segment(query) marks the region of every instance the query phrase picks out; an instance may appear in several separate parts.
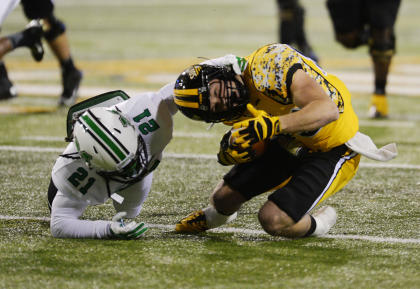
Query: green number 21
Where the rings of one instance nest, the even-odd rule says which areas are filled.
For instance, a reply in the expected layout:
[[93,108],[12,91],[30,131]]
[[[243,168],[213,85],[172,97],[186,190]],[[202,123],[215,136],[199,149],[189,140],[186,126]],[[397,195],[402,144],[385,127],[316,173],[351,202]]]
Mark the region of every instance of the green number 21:
[[80,186],[84,181],[88,175],[88,173],[83,167],[79,167],[76,172],[73,173],[68,179],[71,184],[75,187],[79,189],[80,192],[84,195],[88,192],[89,188],[94,184],[95,180],[93,177],[88,178],[86,185]]
[[[148,135],[147,134],[156,130],[160,127],[157,122],[153,119],[151,119],[147,121],[140,124],[139,127],[140,132],[144,135]],[[141,121],[143,119],[147,117],[150,117],[151,115],[150,111],[147,109],[145,109],[142,113],[133,118],[133,120],[137,123]]]

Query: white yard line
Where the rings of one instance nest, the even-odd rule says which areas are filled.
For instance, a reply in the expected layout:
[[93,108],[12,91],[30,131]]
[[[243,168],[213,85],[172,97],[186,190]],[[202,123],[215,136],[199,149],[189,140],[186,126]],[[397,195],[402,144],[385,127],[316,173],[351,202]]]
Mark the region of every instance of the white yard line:
[[[387,90],[388,94],[404,95],[411,96],[420,96],[420,85],[417,75],[409,75],[398,73],[391,73],[388,78]],[[330,72],[336,75],[344,82],[351,92],[366,93],[372,93],[374,86],[373,73],[360,71],[352,72],[339,70]],[[22,83],[16,85],[17,91],[22,94],[37,95],[51,95],[58,96],[62,89],[61,85],[31,84],[26,84]],[[49,77],[56,79],[59,75],[55,72],[46,71],[46,73],[37,70],[33,71],[17,71],[10,75],[13,79],[26,80],[44,80]],[[94,87],[82,86],[79,92],[81,97],[91,97],[109,91],[122,88],[108,87]],[[175,80],[179,75],[166,73],[160,74],[153,74],[148,77],[149,83],[161,83],[162,85]],[[130,96],[145,91],[141,89],[124,89]]]
[[[16,88],[19,94],[33,95],[52,96],[57,96],[61,94],[62,88],[60,85],[32,84],[16,84]],[[86,98],[91,97],[107,92],[121,89],[121,87],[92,87],[82,86],[79,91],[80,97]],[[150,90],[138,89],[131,89],[129,88],[124,90],[128,95],[133,96],[138,94]]]
[[376,120],[378,119],[372,120],[363,119],[359,120],[359,125],[362,126],[376,127],[380,127],[405,128],[412,128],[416,126],[416,125],[415,121],[398,121],[380,120]]
[[[64,148],[50,147],[23,146],[22,146],[0,146],[0,151],[30,152],[49,152],[62,153],[64,150]],[[387,164],[389,163],[373,163],[361,162],[360,167],[374,168],[407,169],[411,169],[420,170],[420,165],[403,164],[395,163]],[[216,156],[211,154],[191,154],[169,153],[164,153],[163,156],[168,158],[185,159],[197,159],[210,160],[208,159],[217,160]]]
[[[360,126],[381,127],[407,128],[412,128],[416,126],[416,121],[399,121],[377,120],[360,120],[359,123]],[[173,137],[178,138],[220,138],[222,135],[208,132],[191,132],[173,131]],[[65,137],[49,136],[30,135],[26,136],[23,136],[19,139],[26,140],[43,141],[47,142],[52,141],[63,141]]]
[[6,151],[25,152],[55,152],[60,153],[64,151],[64,147],[62,148],[45,147],[27,146],[0,146],[0,151]]
[[[174,132],[172,137],[193,138],[215,138],[220,137],[219,135],[210,133],[200,132]],[[24,140],[44,141],[46,142],[53,141],[63,141],[64,139],[64,135],[63,137],[51,136],[32,136],[28,135],[30,136],[24,136],[19,139]]]
[[[331,235],[329,234],[324,236],[324,238],[338,239],[362,240],[366,241],[382,243],[389,243],[412,244],[420,244],[420,239],[403,238],[385,237],[372,236],[352,235],[342,235],[344,234]],[[231,228],[220,228],[209,230],[212,232],[228,233],[232,233],[250,235],[267,235],[267,233],[262,230],[249,229],[237,228]],[[0,220],[19,220],[40,221],[49,222],[51,218],[47,217],[38,217],[20,216],[16,216],[0,215]],[[174,225],[154,224],[147,224],[151,228],[155,228],[173,231]]]

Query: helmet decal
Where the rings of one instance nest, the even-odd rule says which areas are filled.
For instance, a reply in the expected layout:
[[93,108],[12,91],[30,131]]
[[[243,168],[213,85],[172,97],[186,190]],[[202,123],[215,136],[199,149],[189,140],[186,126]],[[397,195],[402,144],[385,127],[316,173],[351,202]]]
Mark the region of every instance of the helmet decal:
[[99,174],[110,179],[128,184],[142,179],[148,173],[149,159],[144,140],[142,136],[136,130],[129,119],[116,110],[112,110],[104,107],[97,107],[85,111],[76,121],[73,130],[73,140],[80,157],[85,162],[89,168],[93,169]]
[[[80,118],[83,120],[83,124],[87,127],[89,133],[110,155],[113,158],[117,157],[120,161],[125,159],[127,154],[128,154],[128,150],[122,145],[114,135],[109,132],[107,128],[103,127],[101,123],[94,121],[95,116],[88,110],[89,115],[84,115]],[[118,162],[117,158],[115,161]]]

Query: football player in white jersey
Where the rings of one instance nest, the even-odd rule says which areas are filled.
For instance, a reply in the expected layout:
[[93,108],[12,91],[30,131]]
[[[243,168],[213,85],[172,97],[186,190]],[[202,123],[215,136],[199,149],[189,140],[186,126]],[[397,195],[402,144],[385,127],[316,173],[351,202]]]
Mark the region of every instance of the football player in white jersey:
[[[161,160],[163,150],[172,138],[173,124],[172,116],[176,113],[177,109],[173,101],[173,84],[168,84],[156,93],[143,93],[111,106],[92,105],[88,100],[78,107],[88,106],[71,117],[72,123],[68,129],[68,138],[71,142],[57,160],[52,170],[52,177],[48,191],[48,199],[51,212],[51,232],[54,237],[63,238],[104,238],[137,239],[148,229],[143,223],[132,222],[124,223],[124,218],[133,218],[139,215],[142,205],[150,191],[154,170]],[[111,197],[116,213],[111,221],[105,220],[84,220],[78,219],[88,206],[103,204]]]

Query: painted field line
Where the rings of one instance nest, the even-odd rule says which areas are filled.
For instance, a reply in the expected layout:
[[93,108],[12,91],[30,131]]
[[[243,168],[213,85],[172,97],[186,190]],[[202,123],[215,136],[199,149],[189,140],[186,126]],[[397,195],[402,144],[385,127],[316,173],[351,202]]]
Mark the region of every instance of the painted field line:
[[[383,237],[373,236],[351,235],[345,235],[341,234],[333,235],[330,234],[323,236],[323,238],[336,239],[341,239],[360,240],[373,242],[384,243],[416,244],[420,244],[420,239],[405,238]],[[210,232],[226,233],[230,233],[250,235],[267,235],[267,233],[262,230],[249,229],[235,228],[218,228],[216,229],[211,229]],[[51,218],[47,217],[38,217],[18,216],[14,216],[0,215],[0,220],[21,220],[38,221],[49,222]],[[173,231],[175,225],[154,224],[146,224],[151,228],[155,228],[167,230]]]
[[[374,168],[386,168],[397,169],[395,168],[402,169],[411,169],[420,170],[420,165],[403,164],[393,163],[392,164],[377,162],[378,163],[373,163],[361,162],[359,167]],[[164,157],[173,158],[197,159],[204,159],[202,160],[208,159],[206,160],[211,159],[215,160],[218,158],[214,155],[208,154],[190,154],[170,153],[164,153],[163,155]]]
[[28,146],[0,146],[0,151],[6,151],[25,152],[52,152],[61,153],[63,152],[65,148],[51,147],[46,147]]
[[[412,128],[416,126],[416,121],[400,121],[378,120],[360,120],[359,123],[360,126],[381,127],[406,128]],[[205,132],[191,132],[173,131],[173,137],[186,138],[220,138],[223,136],[220,134]],[[65,136],[59,137],[60,136],[33,135],[24,136],[20,137],[21,140],[25,140],[44,141],[46,142],[51,141],[63,141]]]
[[[198,138],[196,139],[203,138],[215,138],[220,137],[220,135],[202,132],[174,132],[172,137],[193,138]],[[19,139],[24,140],[43,141],[47,142],[56,141],[64,141],[64,135],[63,137],[51,136],[23,136]]]
[[388,128],[386,127],[399,128],[412,128],[416,126],[416,125],[415,121],[398,121],[380,120],[366,120],[362,119],[358,121],[360,126],[379,127],[383,127]]
[[[64,150],[64,148],[47,147],[17,146],[0,146],[0,151],[30,152],[47,152],[62,153]],[[395,163],[387,164],[389,163],[373,163],[361,162],[359,167],[374,168],[379,168],[402,169],[411,169],[420,170],[420,165],[403,164]],[[164,153],[163,156],[168,158],[183,159],[192,159],[213,160],[217,159],[215,155],[209,154],[192,154],[170,153]]]
[[[338,76],[344,82],[351,92],[366,93],[370,93],[373,91],[374,87],[373,75],[371,73],[336,71],[334,74]],[[404,95],[418,97],[420,94],[420,87],[417,75],[410,77],[393,74],[390,74],[387,89],[388,94]],[[60,85],[47,84],[19,84],[15,86],[20,94],[35,95],[52,95],[56,96],[60,95],[62,88]],[[121,88],[109,87],[81,86],[79,93],[81,97],[91,97],[102,93]],[[176,79],[178,75],[174,74],[163,73],[165,74],[155,74],[147,80],[152,83],[159,83],[163,85]],[[146,91],[143,89],[132,89],[128,88],[123,90],[130,95],[134,95]]]
[[[32,84],[17,84],[16,88],[19,94],[26,95],[54,96],[58,97],[61,93],[62,87],[59,85],[48,85],[42,84],[44,85]],[[82,86],[79,90],[79,96],[82,98],[89,98],[109,91],[121,89],[117,87],[104,87],[86,86]],[[123,90],[129,95],[133,96],[150,90],[140,89],[136,89],[128,88]]]

